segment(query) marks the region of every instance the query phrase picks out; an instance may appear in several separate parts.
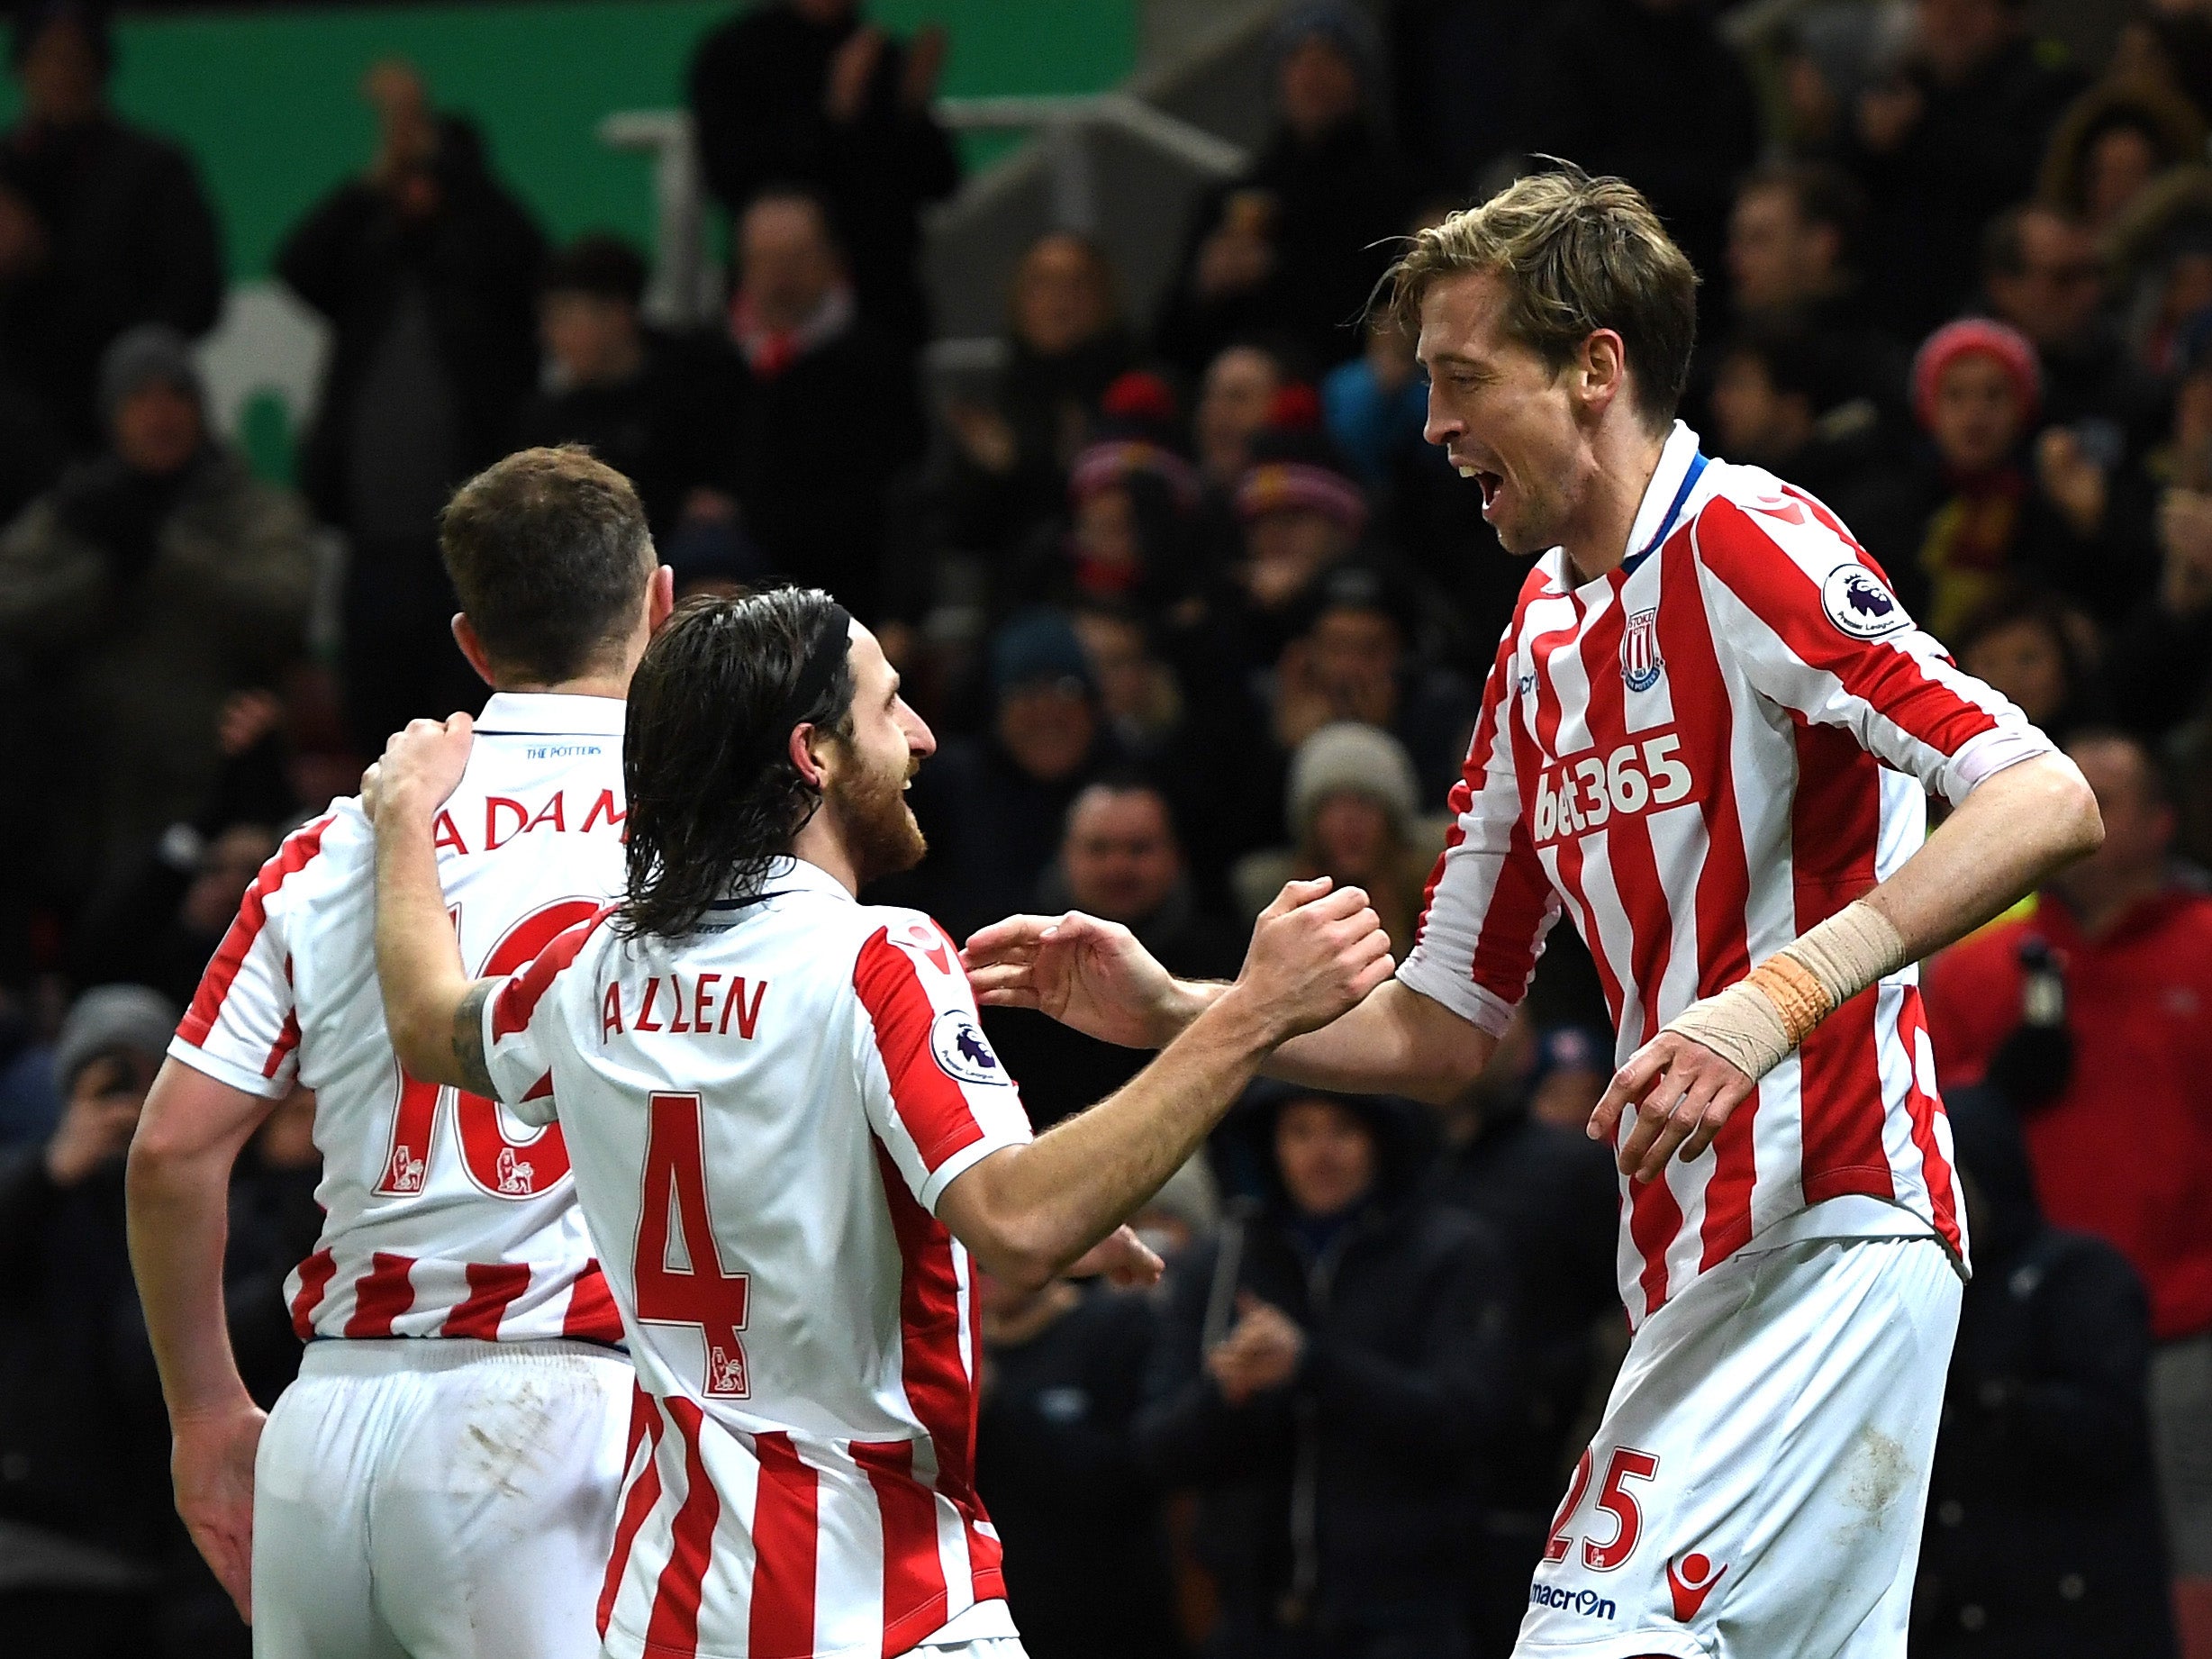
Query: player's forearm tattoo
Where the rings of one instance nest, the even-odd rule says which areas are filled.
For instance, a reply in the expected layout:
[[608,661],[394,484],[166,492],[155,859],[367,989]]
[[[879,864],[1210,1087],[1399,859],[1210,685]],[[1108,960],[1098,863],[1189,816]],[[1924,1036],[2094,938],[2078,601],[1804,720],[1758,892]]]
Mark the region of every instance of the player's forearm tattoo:
[[483,1040],[484,1009],[494,987],[494,981],[482,979],[470,986],[457,1007],[452,1035],[453,1056],[468,1091],[491,1100],[498,1098],[489,1070]]

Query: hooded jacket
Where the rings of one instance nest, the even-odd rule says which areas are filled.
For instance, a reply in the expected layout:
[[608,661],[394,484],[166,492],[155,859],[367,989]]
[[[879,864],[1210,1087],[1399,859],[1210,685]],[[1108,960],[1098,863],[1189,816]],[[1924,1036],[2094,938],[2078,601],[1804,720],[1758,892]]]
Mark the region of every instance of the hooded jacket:
[[[1334,1097],[1365,1118],[1377,1136],[1377,1180],[1369,1196],[1317,1253],[1309,1243],[1275,1173],[1272,1131],[1282,1104],[1314,1091],[1269,1090],[1231,1120],[1220,1138],[1221,1162],[1259,1172],[1260,1196],[1237,1205],[1218,1235],[1178,1261],[1136,1429],[1139,1455],[1164,1486],[1198,1487],[1202,1496],[1195,1545],[1217,1581],[1230,1626],[1328,1625],[1377,1604],[1449,1600],[1460,1595],[1469,1535],[1489,1454],[1512,1408],[1509,1279],[1500,1250],[1477,1222],[1440,1207],[1419,1190],[1428,1138],[1419,1108],[1376,1099]],[[1228,1330],[1239,1291],[1275,1305],[1305,1331],[1306,1349],[1290,1382],[1232,1408],[1203,1366],[1205,1352]]]

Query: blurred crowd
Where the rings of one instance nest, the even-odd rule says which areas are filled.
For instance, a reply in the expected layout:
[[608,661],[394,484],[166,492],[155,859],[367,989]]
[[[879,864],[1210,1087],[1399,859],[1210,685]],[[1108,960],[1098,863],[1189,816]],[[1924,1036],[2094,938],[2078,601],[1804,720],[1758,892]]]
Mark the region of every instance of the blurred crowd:
[[[275,274],[329,326],[333,350],[290,485],[261,479],[213,423],[193,345],[215,324],[225,281],[220,224],[188,154],[112,110],[109,20],[84,0],[30,0],[10,40],[21,113],[0,139],[0,1644],[25,1653],[241,1653],[243,1636],[169,1512],[164,1419],[122,1249],[120,1157],[172,1025],[281,832],[353,783],[394,725],[482,701],[451,638],[436,515],[456,483],[517,446],[581,441],[633,477],[684,591],[790,579],[828,587],[876,630],[943,746],[912,792],[932,851],[893,892],[962,935],[1010,911],[1080,908],[1126,924],[1179,974],[1233,975],[1249,920],[1287,878],[1326,875],[1365,887],[1401,949],[1414,930],[1484,675],[1522,576],[1422,429],[1426,390],[1409,340],[1361,320],[1395,237],[1558,155],[1642,187],[1700,268],[1701,344],[1685,414],[1711,454],[1764,466],[1826,499],[1955,657],[2070,746],[2105,810],[2104,851],[1927,969],[1933,1040],[1972,1196],[1975,1255],[1924,1542],[1917,1654],[2212,1656],[2212,5],[2148,0],[2104,64],[2073,62],[2008,0],[1820,0],[1747,53],[1701,0],[1419,0],[1286,6],[1267,41],[1274,128],[1242,174],[1195,196],[1176,268],[1149,315],[1131,307],[1107,249],[1071,230],[1040,234],[1012,275],[999,369],[932,375],[921,214],[959,186],[959,155],[931,113],[946,38],[891,35],[847,0],[766,0],[700,41],[687,84],[705,180],[730,224],[727,306],[712,329],[653,327],[640,250],[608,233],[553,246],[473,124],[398,61],[367,76],[376,148],[285,236]],[[1013,1609],[1036,1659],[1478,1659],[1508,1652],[1564,1481],[1627,1338],[1614,1286],[1615,1174],[1581,1129],[1616,1054],[1589,959],[1562,927],[1491,1074],[1451,1110],[1260,1087],[1140,1221],[1172,1265],[1156,1299],[1070,1283],[987,1302],[980,1484],[1004,1536]],[[313,1100],[295,1096],[260,1133],[233,1195],[232,1334],[265,1402],[297,1363],[277,1286],[314,1238]],[[1040,1128],[1116,1087],[1142,1058],[1011,1009],[984,1017]]]

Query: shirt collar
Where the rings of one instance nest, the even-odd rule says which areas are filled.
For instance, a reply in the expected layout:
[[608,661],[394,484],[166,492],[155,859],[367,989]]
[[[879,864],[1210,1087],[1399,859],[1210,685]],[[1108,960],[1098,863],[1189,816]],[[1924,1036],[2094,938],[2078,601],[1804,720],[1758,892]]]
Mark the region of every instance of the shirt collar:
[[724,899],[716,902],[716,909],[733,909],[762,900],[797,892],[820,893],[850,902],[857,902],[842,883],[824,869],[802,859],[784,856],[771,861],[763,877],[757,899]]
[[476,730],[484,735],[586,735],[620,737],[624,733],[625,700],[576,694],[494,692],[485,703],[476,721]]
[[1626,558],[1631,561],[1653,549],[1671,530],[1689,503],[1684,486],[1700,458],[1700,442],[1697,433],[1678,419],[1665,441],[1657,465],[1642,499],[1627,542]]
[[[1654,549],[1687,512],[1695,485],[1687,488],[1694,467],[1702,472],[1699,436],[1679,419],[1673,425],[1629,530],[1621,571],[1633,572],[1642,556]],[[1549,584],[1555,593],[1565,594],[1576,588],[1564,549],[1556,547],[1544,556]]]

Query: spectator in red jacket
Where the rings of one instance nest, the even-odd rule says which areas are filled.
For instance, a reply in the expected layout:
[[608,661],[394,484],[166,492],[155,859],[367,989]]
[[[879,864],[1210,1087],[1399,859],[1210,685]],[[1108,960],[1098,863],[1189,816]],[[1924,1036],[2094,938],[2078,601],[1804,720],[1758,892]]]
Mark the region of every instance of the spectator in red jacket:
[[2023,970],[2048,951],[2063,976],[2071,1073],[2025,1126],[2039,1197],[2053,1224],[2100,1235],[2126,1255],[2149,1288],[2153,1322],[2152,1419],[2186,1652],[2202,1654],[2212,1636],[2212,898],[2176,883],[2167,860],[2177,821],[2153,757],[2135,739],[2109,732],[2079,735],[2068,749],[2095,789],[2107,830],[2102,850],[2054,878],[2029,916],[1995,925],[1948,952],[1929,970],[1927,1003],[1939,1072],[1954,1086],[2007,1067],[2008,1044],[2038,1035],[2023,1029],[2024,992],[2046,975]]

